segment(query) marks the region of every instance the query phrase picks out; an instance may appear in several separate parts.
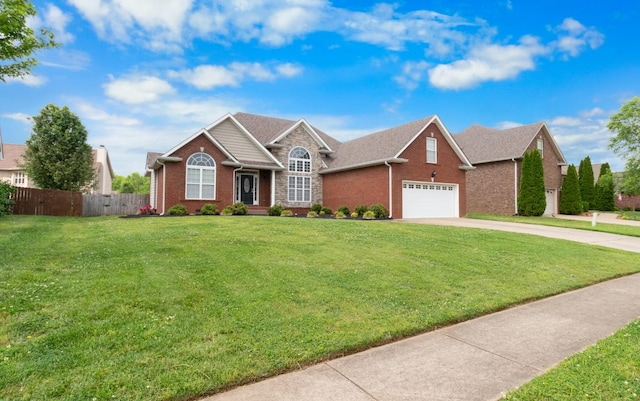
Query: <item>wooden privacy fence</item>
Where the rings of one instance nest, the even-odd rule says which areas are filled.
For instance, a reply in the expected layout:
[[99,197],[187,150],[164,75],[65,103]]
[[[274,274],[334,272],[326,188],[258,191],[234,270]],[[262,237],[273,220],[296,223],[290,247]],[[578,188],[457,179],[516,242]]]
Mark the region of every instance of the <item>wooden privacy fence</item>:
[[29,215],[78,216],[132,215],[137,213],[140,208],[149,204],[150,195],[146,194],[102,194],[84,195],[80,192],[34,189],[36,188],[17,188],[15,194],[11,196],[14,201],[13,214]]
[[83,208],[83,196],[81,192],[50,190],[45,190],[30,188],[17,188],[16,193],[11,197],[14,201],[13,214],[32,215],[71,216],[82,216]]
[[94,216],[117,215],[133,215],[137,213],[140,208],[149,204],[150,194],[93,194],[83,196],[83,211],[82,215],[87,217]]

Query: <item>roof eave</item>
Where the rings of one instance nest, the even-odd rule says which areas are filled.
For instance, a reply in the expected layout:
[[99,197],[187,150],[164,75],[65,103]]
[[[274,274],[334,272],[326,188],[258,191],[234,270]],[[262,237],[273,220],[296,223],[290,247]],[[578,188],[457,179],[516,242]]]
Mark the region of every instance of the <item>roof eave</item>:
[[386,163],[406,163],[410,160],[402,158],[397,158],[393,158],[381,159],[377,160],[364,162],[346,166],[335,168],[330,168],[325,170],[321,170],[318,174],[326,174],[338,172],[363,168],[379,165],[383,165]]
[[237,168],[245,168],[263,170],[280,171],[284,171],[285,169],[284,167],[276,166],[269,166],[254,164],[247,163],[237,162],[230,160],[224,160],[221,164],[225,166]]

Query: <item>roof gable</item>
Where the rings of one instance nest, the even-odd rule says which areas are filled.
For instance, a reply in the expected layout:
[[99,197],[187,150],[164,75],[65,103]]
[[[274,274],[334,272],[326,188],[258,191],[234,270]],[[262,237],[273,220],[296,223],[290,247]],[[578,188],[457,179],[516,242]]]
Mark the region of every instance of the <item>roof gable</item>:
[[[542,122],[512,128],[504,130],[500,130],[478,125],[474,125],[455,135],[455,139],[473,164],[476,164],[522,158],[531,143],[541,130],[547,126],[543,123]],[[553,140],[548,130],[545,130],[549,137]],[[557,149],[557,144],[553,142]]]
[[24,163],[23,155],[26,150],[27,146],[18,144],[3,144],[3,152],[4,158],[0,162],[0,170],[23,170],[19,166]]
[[339,142],[323,132],[312,126],[304,119],[296,121],[276,118],[244,113],[236,113],[234,116],[261,144],[267,147],[276,144],[297,128],[302,125],[309,134],[318,144],[320,148],[332,152]]
[[337,171],[356,167],[400,160],[401,155],[430,124],[436,124],[442,134],[458,156],[463,165],[471,168],[471,164],[456,142],[437,116],[433,115],[408,123],[351,140],[340,145],[334,158],[329,164],[329,169]]

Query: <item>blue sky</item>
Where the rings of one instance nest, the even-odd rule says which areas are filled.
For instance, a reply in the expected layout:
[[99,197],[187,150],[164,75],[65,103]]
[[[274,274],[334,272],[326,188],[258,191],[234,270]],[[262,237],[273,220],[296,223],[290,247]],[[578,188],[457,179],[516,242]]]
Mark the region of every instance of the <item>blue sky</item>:
[[146,151],[166,151],[188,136],[229,112],[246,112],[296,120],[302,118],[342,141],[425,117],[436,113],[453,134],[473,124],[501,128],[546,121],[569,163],[577,164],[588,154],[593,163],[609,162],[615,171],[623,169],[624,163],[606,148],[611,134],[606,128],[607,120],[624,102],[640,93],[640,51],[638,47],[640,2],[517,0],[455,1],[450,0],[381,2],[312,0],[96,0],[34,1],[40,15],[29,24],[52,28],[62,47],[37,53],[41,62],[33,76],[0,84],[0,126],[4,143],[25,143],[32,129],[28,117],[35,115],[47,104],[66,105],[80,117],[89,133],[88,142],[93,146],[106,145],[116,174],[143,173]]

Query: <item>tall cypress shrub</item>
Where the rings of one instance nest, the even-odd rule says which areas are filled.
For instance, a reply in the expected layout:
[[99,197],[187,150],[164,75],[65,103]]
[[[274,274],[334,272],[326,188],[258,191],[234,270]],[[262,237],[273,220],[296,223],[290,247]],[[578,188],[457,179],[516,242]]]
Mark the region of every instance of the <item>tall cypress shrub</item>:
[[559,208],[560,214],[576,215],[581,214],[583,210],[578,177],[575,166],[573,164],[568,167],[567,174],[562,183],[562,192]]
[[544,182],[544,173],[541,155],[536,148],[533,151],[525,153],[523,161],[520,188],[520,192],[518,196],[518,214],[524,216],[539,216],[544,213],[546,206],[546,198]]
[[578,172],[579,178],[580,195],[583,202],[588,202],[590,208],[594,207],[595,181],[593,173],[593,169],[591,161],[589,156],[586,156],[580,163]]
[[615,206],[614,193],[614,186],[612,173],[609,171],[604,174],[600,174],[598,181],[596,185],[595,198],[595,208],[600,211],[613,211]]

